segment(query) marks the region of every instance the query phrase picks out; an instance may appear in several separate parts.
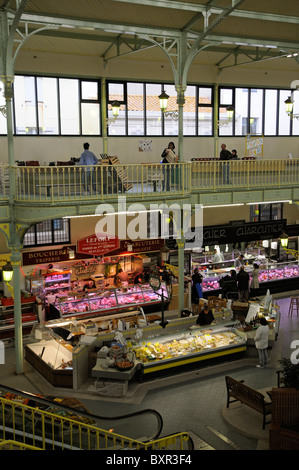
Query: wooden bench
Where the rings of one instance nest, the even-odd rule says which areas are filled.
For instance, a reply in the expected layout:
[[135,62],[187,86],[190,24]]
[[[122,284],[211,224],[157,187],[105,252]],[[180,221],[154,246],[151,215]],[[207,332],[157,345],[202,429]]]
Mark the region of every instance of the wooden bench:
[[266,417],[271,414],[271,403],[265,401],[265,398],[263,394],[247,386],[243,382],[245,381],[238,381],[228,376],[225,377],[226,382],[227,394],[227,408],[229,408],[229,404],[234,402],[239,401],[263,415],[263,424],[262,426],[265,430],[265,425],[270,423],[271,421],[266,422]]

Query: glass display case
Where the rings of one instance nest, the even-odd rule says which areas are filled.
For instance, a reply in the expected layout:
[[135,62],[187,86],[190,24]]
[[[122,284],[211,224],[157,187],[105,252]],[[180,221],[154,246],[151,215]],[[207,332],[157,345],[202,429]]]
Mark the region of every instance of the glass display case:
[[162,371],[169,368],[191,365],[197,362],[231,354],[243,353],[246,349],[246,338],[240,334],[237,330],[228,325],[224,325],[205,328],[194,326],[193,330],[188,330],[175,334],[165,334],[133,346],[136,358],[142,364],[143,374],[149,374],[155,372]]
[[[270,263],[267,267],[260,265],[259,275],[260,289],[263,294],[266,289],[270,288],[271,292],[272,293],[284,291],[285,287],[288,287],[288,290],[298,289],[299,267],[299,262],[291,261],[293,262],[277,263]],[[221,290],[219,282],[221,278],[228,274],[231,268],[227,268],[222,270],[208,271],[203,273],[204,278],[202,284],[203,292],[207,292]],[[252,266],[246,266],[245,270],[249,272],[249,276],[252,270]]]
[[169,288],[163,281],[158,291],[153,289],[148,285],[139,285],[129,286],[125,288],[113,288],[101,289],[85,293],[71,292],[64,296],[56,296],[55,303],[51,305],[51,308],[46,317],[47,320],[60,317],[76,316],[80,317],[93,314],[105,313],[113,310],[116,312],[121,309],[131,306],[136,307],[137,305],[142,307],[144,311],[148,313],[158,309],[161,302],[161,293],[163,292],[165,306],[168,305],[171,297]]
[[70,270],[66,270],[66,271],[47,273],[43,275],[44,279],[44,292],[46,297],[49,295],[55,295],[64,293],[70,290],[70,286],[71,272]]
[[[14,330],[15,326],[14,315],[14,302],[13,298],[4,298],[1,300],[0,311],[0,337],[1,339],[14,337]],[[22,295],[21,298],[21,306],[22,328],[23,334],[28,334],[32,328],[32,327],[38,320],[36,301],[36,296],[28,296],[26,297]]]

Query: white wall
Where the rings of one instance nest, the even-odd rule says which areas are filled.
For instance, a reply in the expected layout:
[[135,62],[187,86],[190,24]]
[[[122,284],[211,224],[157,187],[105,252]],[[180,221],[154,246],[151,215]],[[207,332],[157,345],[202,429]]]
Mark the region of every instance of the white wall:
[[[72,157],[79,157],[83,150],[83,143],[87,141],[90,143],[90,149],[99,157],[103,150],[102,138],[92,137],[30,137],[32,136],[23,137],[19,136],[14,138],[14,146],[15,160],[23,161],[30,160],[37,160],[43,165],[52,161],[67,161]],[[156,163],[160,162],[163,149],[167,146],[169,141],[173,141],[178,149],[178,138],[173,136],[159,137],[138,137],[113,137],[108,139],[108,151],[109,155],[117,155],[121,163]],[[226,143],[228,150],[237,149],[239,157],[245,156],[245,137],[220,137],[217,139],[206,137],[184,137],[183,154],[181,161],[188,161],[193,157],[219,157],[220,147],[223,142]],[[299,137],[266,137],[264,140],[264,146],[263,157],[269,159],[281,159],[288,158],[288,154],[292,152],[293,158],[299,158]],[[6,137],[0,137],[0,144],[1,148],[0,161],[4,162],[8,162],[7,151],[7,142]],[[152,151],[142,152],[138,151],[138,146],[139,140],[147,139],[152,140]],[[214,145],[218,150],[214,156]]]
[[[16,64],[16,73],[44,74],[94,78],[106,77],[111,79],[134,80],[173,81],[173,75],[171,67],[167,60],[159,62],[139,60],[142,56],[137,54],[109,61],[105,66],[101,58],[97,58],[80,56],[50,55],[42,53],[23,52],[19,54]],[[268,61],[267,71],[263,62],[247,66],[235,67],[224,69],[219,75],[217,67],[206,65],[191,65],[187,78],[190,83],[275,87],[284,87],[289,88],[292,81],[298,79],[298,65],[294,62],[276,61]],[[82,146],[85,141],[89,141],[92,149],[96,155],[103,153],[103,145],[102,138],[77,137],[23,137],[19,136],[14,139],[15,160],[37,160],[41,163],[53,161],[67,161],[71,157],[79,157],[82,151]],[[153,143],[151,152],[142,153],[138,151],[138,141],[144,139],[140,137],[108,137],[108,154],[117,155],[122,163],[159,162],[162,151],[172,139],[177,145],[177,138],[171,137],[148,137]],[[228,149],[237,149],[240,157],[245,155],[245,137],[231,137],[225,138],[219,137],[218,141],[213,138],[193,137],[185,137],[184,142],[184,151],[181,160],[187,161],[194,157],[218,157],[222,141],[226,143]],[[287,158],[290,152],[294,158],[299,158],[299,137],[266,137],[264,141],[264,158]],[[1,152],[0,161],[7,162],[7,142],[5,137],[0,137]]]

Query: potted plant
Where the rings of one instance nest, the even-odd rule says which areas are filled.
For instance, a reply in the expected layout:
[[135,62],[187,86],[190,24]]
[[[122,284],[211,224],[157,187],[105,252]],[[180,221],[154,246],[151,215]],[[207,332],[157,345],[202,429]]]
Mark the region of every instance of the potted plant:
[[290,359],[284,358],[283,358],[278,362],[280,363],[282,368],[280,372],[280,374],[281,380],[286,388],[294,388],[299,391],[299,363],[297,364],[292,363]]

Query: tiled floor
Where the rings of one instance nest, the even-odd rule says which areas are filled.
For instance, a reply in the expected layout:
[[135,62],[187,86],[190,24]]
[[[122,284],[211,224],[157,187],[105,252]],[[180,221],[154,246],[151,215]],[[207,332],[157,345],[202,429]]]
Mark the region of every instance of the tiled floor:
[[[225,375],[229,375],[237,379],[244,379],[246,384],[255,389],[269,389],[276,386],[276,371],[279,366],[278,360],[282,357],[290,357],[292,340],[299,339],[299,316],[288,317],[289,295],[284,293],[285,298],[278,294],[274,296],[281,307],[281,318],[279,334],[273,348],[270,352],[270,365],[263,369],[256,368],[257,358],[253,357],[237,360],[231,360],[219,365],[202,367],[189,372],[160,379],[156,379],[146,383],[132,385],[125,398],[115,398],[111,399],[83,391],[72,393],[83,402],[90,411],[96,414],[107,416],[111,415],[115,416],[149,408],[156,410],[162,415],[164,423],[162,435],[185,431],[191,431],[205,441],[213,448],[217,450],[257,450],[258,440],[241,432],[225,420],[224,413],[226,401]],[[14,372],[14,347],[9,345],[6,349],[6,365],[0,365],[0,382],[5,385],[36,393],[44,393],[53,394],[53,388],[26,363],[24,376],[16,376]],[[257,425],[260,431],[262,421],[261,416],[256,413]],[[140,425],[140,435],[143,435],[142,425],[137,422],[133,424],[138,429]],[[64,390],[63,395],[71,393]]]

